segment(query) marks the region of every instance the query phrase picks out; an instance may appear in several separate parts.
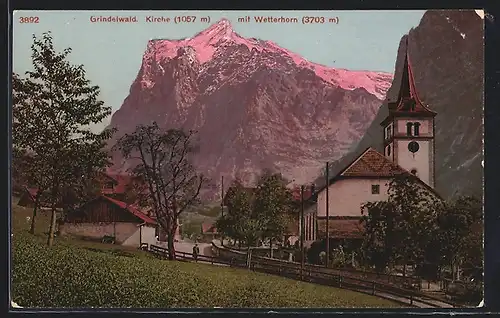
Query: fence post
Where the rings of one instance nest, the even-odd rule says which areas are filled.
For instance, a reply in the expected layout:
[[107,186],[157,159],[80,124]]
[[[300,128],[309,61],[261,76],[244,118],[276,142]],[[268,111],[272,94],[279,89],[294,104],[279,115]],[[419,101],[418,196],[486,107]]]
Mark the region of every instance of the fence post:
[[372,295],[375,295],[376,287],[376,286],[375,282],[372,282]]
[[343,286],[342,285],[342,276],[340,275],[338,276],[339,280],[339,287]]
[[413,305],[413,294],[410,294],[410,305]]

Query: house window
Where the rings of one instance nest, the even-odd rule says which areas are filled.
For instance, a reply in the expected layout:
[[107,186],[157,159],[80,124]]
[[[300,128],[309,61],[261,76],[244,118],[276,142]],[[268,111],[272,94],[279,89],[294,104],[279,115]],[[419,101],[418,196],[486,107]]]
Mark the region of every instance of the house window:
[[407,136],[412,136],[412,129],[413,123],[409,122],[407,124],[406,122],[407,134],[406,132]]
[[416,169],[412,169],[411,172],[411,174],[415,175],[416,177],[417,175],[417,170]]
[[380,185],[372,185],[371,188],[372,194],[379,194],[380,192]]
[[414,122],[414,136],[419,136],[419,131],[420,123],[416,122],[415,124]]

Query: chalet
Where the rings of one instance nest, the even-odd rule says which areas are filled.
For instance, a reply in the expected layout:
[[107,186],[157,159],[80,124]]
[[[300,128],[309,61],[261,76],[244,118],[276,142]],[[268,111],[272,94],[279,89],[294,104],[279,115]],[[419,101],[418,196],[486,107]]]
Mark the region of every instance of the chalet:
[[[434,189],[435,182],[434,165],[435,150],[434,143],[434,120],[436,113],[431,110],[418,98],[410,62],[406,52],[402,74],[402,79],[397,100],[388,103],[388,115],[381,124],[384,132],[381,141],[383,153],[371,147],[355,154],[340,164],[334,167],[330,179],[325,185],[319,188],[316,197],[317,205],[308,216],[310,224],[306,223],[306,236],[324,239],[326,235],[326,222],[328,222],[329,237],[341,241],[359,241],[363,236],[363,229],[360,223],[361,215],[361,207],[365,202],[388,200],[388,182],[398,174],[413,174],[417,183],[439,198]],[[328,186],[328,221],[326,210],[326,190]]]
[[113,237],[116,244],[126,245],[139,247],[142,243],[157,244],[157,236],[161,242],[166,240],[166,235],[160,231],[155,219],[147,215],[137,207],[104,195],[102,195],[82,206],[82,208],[67,215],[65,221],[59,228],[61,235],[65,235],[70,234],[76,236],[101,240],[104,236]]
[[133,180],[132,176],[124,174],[115,174],[108,172],[100,175],[98,179],[101,187],[101,194],[117,199],[122,201],[126,199],[126,193],[130,185],[132,185]]

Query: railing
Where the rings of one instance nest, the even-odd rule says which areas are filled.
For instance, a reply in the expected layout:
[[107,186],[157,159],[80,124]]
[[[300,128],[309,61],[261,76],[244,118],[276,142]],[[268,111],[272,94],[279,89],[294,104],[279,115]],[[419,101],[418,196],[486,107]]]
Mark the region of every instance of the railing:
[[[303,281],[342,288],[373,295],[400,303],[404,305],[409,305],[415,307],[422,307],[422,305],[435,308],[458,307],[463,307],[437,297],[430,296],[415,290],[401,288],[388,284],[384,284],[376,281],[364,279],[341,273],[336,273],[329,271],[329,269],[309,265],[301,269],[298,263],[260,257],[252,257],[249,264],[246,257],[246,253],[228,250],[224,248],[214,247],[218,256],[214,256],[198,255],[195,259],[194,254],[190,253],[175,251],[176,260],[185,261],[191,261],[234,267],[245,268],[253,271],[266,273]],[[148,251],[158,257],[164,259],[168,258],[168,249],[153,245],[149,245]],[[145,247],[141,245],[141,250]]]
[[[394,275],[383,273],[371,272],[354,269],[344,268],[325,268],[324,266],[311,264],[304,264],[304,267],[311,267],[319,270],[342,275],[345,276],[349,276],[357,278],[361,278],[375,281],[381,284],[389,284],[398,287],[412,287],[418,290],[420,290],[422,286],[422,279],[415,277],[398,275]],[[213,243],[212,244],[213,248],[219,250],[223,250],[230,253],[230,254],[239,255],[246,258],[246,251],[236,250],[225,247],[220,247]],[[292,262],[285,260],[256,255],[252,253],[252,258],[257,259],[266,259],[273,262],[280,263],[292,263],[297,265],[295,266],[300,266],[300,262]]]

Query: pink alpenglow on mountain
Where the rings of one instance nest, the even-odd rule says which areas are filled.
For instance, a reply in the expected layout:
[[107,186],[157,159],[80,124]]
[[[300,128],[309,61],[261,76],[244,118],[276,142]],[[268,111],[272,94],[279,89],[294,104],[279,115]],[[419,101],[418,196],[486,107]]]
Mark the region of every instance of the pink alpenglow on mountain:
[[[142,65],[127,97],[121,107],[112,117],[111,126],[119,129],[117,136],[134,130],[137,125],[157,121],[162,128],[196,129],[199,133],[200,151],[195,161],[197,169],[216,180],[222,175],[229,180],[236,176],[249,183],[265,168],[279,170],[286,177],[299,182],[312,181],[318,174],[325,161],[338,159],[361,138],[380,107],[392,80],[392,75],[387,73],[336,69],[313,63],[296,54],[269,41],[243,38],[233,31],[228,20],[223,19],[193,37],[179,40],[149,40]],[[129,164],[115,156],[115,170],[127,169]]]

